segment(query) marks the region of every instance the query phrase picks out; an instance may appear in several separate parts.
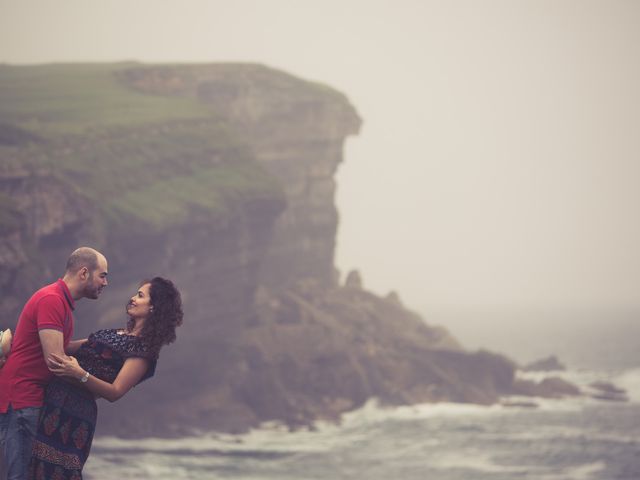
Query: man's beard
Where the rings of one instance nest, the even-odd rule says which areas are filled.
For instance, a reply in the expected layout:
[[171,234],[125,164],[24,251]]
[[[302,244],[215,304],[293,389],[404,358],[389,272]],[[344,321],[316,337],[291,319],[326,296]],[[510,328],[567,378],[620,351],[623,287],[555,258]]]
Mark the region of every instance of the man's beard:
[[96,299],[98,298],[100,294],[102,289],[102,285],[96,286],[93,283],[93,275],[91,275],[89,279],[89,283],[85,288],[83,293],[85,298]]

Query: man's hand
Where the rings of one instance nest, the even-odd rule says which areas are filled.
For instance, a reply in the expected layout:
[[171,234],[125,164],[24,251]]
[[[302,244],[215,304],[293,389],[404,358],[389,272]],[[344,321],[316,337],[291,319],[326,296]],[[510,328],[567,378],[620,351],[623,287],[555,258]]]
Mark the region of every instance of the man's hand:
[[2,368],[6,362],[8,356],[11,350],[13,338],[12,330],[8,329],[5,330],[0,330],[0,368]]
[[78,379],[84,375],[85,371],[80,367],[76,358],[74,357],[62,356],[51,353],[48,358],[49,370],[58,376],[61,376]]

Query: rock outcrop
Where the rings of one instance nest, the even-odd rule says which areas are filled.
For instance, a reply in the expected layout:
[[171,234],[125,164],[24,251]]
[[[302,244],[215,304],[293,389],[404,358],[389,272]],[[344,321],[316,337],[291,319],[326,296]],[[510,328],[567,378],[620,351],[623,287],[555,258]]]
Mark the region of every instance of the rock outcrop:
[[551,356],[534,361],[522,367],[522,371],[531,371],[529,372],[540,371],[544,372],[553,371],[562,371],[567,369],[559,360],[556,355],[551,355]]
[[596,381],[589,384],[589,391],[586,393],[593,398],[600,400],[620,402],[626,402],[630,400],[625,389],[619,388],[612,383],[607,381]]
[[521,379],[516,379],[511,388],[511,394],[526,396],[550,398],[560,398],[570,396],[577,396],[581,394],[580,389],[576,386],[568,381],[559,377],[548,377],[536,382],[531,380]]

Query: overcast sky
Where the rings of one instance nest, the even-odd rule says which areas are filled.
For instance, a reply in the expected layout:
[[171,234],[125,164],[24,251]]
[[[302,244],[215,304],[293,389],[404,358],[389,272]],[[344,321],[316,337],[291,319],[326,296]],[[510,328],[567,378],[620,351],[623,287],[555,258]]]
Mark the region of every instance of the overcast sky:
[[259,62],[336,87],[346,93],[365,121],[360,135],[347,142],[346,161],[338,173],[338,204],[341,214],[337,263],[342,272],[358,267],[367,287],[381,294],[395,288],[408,305],[432,316],[457,311],[639,311],[640,303],[640,1],[506,1],[244,0],[0,0],[0,62],[23,63],[120,60],[205,62],[230,60]]

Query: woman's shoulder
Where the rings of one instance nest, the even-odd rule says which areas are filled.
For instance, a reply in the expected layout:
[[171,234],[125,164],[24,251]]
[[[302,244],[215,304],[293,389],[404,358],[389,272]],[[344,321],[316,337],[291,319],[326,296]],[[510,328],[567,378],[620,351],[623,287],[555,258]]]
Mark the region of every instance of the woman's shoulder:
[[135,342],[134,336],[128,335],[123,329],[101,329],[89,335],[88,340],[94,343],[96,342],[105,344],[116,350],[122,349]]
[[156,360],[158,356],[147,341],[142,336],[128,334],[126,331],[121,330],[116,332],[116,335],[119,339],[118,343],[122,348],[122,352],[125,356],[146,358],[152,360]]
[[158,352],[152,348],[150,344],[142,338],[138,337],[134,337],[132,341],[129,344],[129,350],[128,352],[130,356],[141,357],[155,362],[158,358]]
[[111,337],[116,334],[118,330],[116,329],[102,329],[94,332],[89,335],[88,340],[102,340],[107,339]]
[[142,357],[151,360],[157,360],[158,356],[154,349],[142,337],[129,334],[125,329],[104,329],[92,333],[89,337],[89,341],[97,342],[106,344],[112,349],[125,357]]

